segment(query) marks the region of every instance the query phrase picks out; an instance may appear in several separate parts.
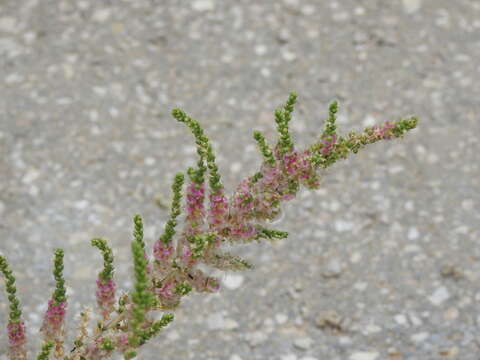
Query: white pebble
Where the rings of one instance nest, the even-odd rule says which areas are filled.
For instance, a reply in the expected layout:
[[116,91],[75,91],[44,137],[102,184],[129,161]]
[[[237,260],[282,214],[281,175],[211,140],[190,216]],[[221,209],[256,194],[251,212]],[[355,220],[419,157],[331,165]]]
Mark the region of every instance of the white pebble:
[[336,220],[335,223],[335,228],[337,232],[346,232],[352,230],[354,225],[353,223],[348,221],[342,220]]
[[378,358],[379,354],[378,352],[355,352],[348,358],[351,360],[375,360]]
[[243,284],[244,278],[242,275],[236,274],[227,274],[224,281],[222,282],[224,286],[231,290],[234,290],[238,288]]
[[301,338],[295,339],[293,345],[297,348],[301,350],[309,350],[312,345],[312,339],[305,337],[306,338]]
[[404,314],[399,314],[394,317],[394,318],[396,322],[400,325],[408,325],[407,320],[407,319]]
[[149,166],[153,166],[156,162],[155,158],[151,157],[146,157],[144,161],[145,165]]
[[429,298],[429,300],[433,305],[438,306],[450,298],[450,295],[447,288],[442,286],[442,287],[437,288],[434,292]]
[[24,184],[30,184],[34,182],[40,175],[40,173],[38,170],[34,169],[30,169],[24,176],[22,180]]
[[199,11],[201,12],[214,10],[215,6],[215,3],[211,0],[197,0],[192,2],[192,6],[193,10]]
[[85,209],[89,206],[89,202],[86,200],[81,200],[73,203],[73,205],[76,209],[81,210]]
[[102,23],[106,21],[110,18],[111,12],[112,11],[108,8],[103,8],[105,9],[100,9],[95,11],[93,15],[92,19],[97,22]]
[[288,320],[288,316],[284,314],[280,313],[278,314],[276,314],[275,317],[276,322],[281,325],[281,324],[285,324]]
[[288,62],[294,61],[297,57],[295,53],[294,53],[290,51],[286,50],[282,52],[282,57]]
[[265,45],[261,44],[255,46],[255,53],[260,56],[264,55],[266,54],[268,49],[267,48]]
[[415,240],[419,237],[419,233],[416,227],[411,227],[408,232],[408,234],[407,236],[409,240]]
[[421,0],[403,0],[403,6],[406,13],[411,14],[418,11],[421,7],[422,3]]
[[411,336],[411,340],[416,343],[420,343],[424,341],[429,337],[429,333],[425,332],[419,332],[421,333],[417,333]]

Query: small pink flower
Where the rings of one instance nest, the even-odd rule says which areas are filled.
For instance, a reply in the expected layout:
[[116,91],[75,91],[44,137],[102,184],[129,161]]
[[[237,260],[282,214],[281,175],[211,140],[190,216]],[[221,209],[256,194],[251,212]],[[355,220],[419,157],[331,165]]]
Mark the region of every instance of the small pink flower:
[[64,333],[64,325],[65,321],[66,309],[67,304],[66,301],[58,302],[53,298],[48,301],[48,306],[41,329],[47,339],[54,340],[62,340]]
[[326,139],[322,140],[323,145],[324,145],[321,149],[321,153],[324,155],[329,155],[333,148],[333,147],[336,143],[337,139],[336,135],[332,135],[331,134],[330,139]]
[[163,297],[168,298],[170,299],[175,297],[175,295],[173,292],[176,282],[174,281],[170,282],[168,282],[162,285],[162,287],[161,287],[156,290],[157,294]]
[[154,255],[155,259],[161,262],[165,262],[166,261],[173,255],[174,249],[172,245],[167,245],[163,242],[159,240],[157,240],[154,245]]
[[129,344],[129,339],[128,334],[122,333],[123,334],[119,334],[116,338],[116,346],[118,350],[118,351],[122,352],[128,349],[130,345]]
[[100,307],[103,316],[106,317],[114,310],[116,285],[112,279],[104,279],[98,278],[96,282],[97,286],[96,297],[98,306]]
[[12,322],[8,324],[7,329],[9,341],[9,345],[12,347],[17,347],[21,346],[26,343],[26,331],[24,321],[21,320],[17,322]]
[[182,259],[183,263],[187,266],[189,266],[193,265],[197,263],[197,260],[193,259],[192,254],[192,252],[189,246],[190,245],[185,244],[182,251]]
[[220,228],[222,224],[225,224],[227,213],[228,215],[228,202],[226,197],[223,188],[210,194],[210,204],[208,220],[211,228],[213,229]]

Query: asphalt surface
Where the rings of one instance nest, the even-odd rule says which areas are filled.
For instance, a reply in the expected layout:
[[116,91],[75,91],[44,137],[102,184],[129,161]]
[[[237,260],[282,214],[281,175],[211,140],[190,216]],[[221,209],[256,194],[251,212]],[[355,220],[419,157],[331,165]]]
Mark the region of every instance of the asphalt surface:
[[[112,241],[116,257],[118,282],[125,288],[131,286],[129,243],[131,239],[133,214],[139,213],[145,218],[147,241],[152,245],[167,218],[172,176],[196,162],[192,135],[168,114],[178,105],[202,123],[214,144],[224,182],[230,192],[243,177],[256,171],[261,161],[252,138],[252,129],[264,130],[272,142],[275,135],[273,109],[286,100],[291,89],[299,92],[299,103],[291,126],[300,148],[312,142],[320,134],[330,100],[340,100],[339,131],[361,130],[365,126],[414,114],[420,118],[419,127],[401,140],[374,145],[325,171],[322,190],[302,193],[287,205],[284,218],[276,227],[290,232],[290,237],[281,243],[239,246],[237,251],[257,264],[254,271],[226,275],[224,289],[217,295],[193,295],[177,310],[175,322],[141,352],[140,359],[253,360],[320,360],[447,359],[478,360],[480,356],[480,248],[479,240],[480,124],[480,0],[349,0],[337,1],[293,0],[196,0],[192,1],[118,0],[0,0],[0,253],[8,257],[18,278],[19,294],[27,320],[32,358],[40,343],[36,336],[54,282],[50,272],[53,248],[64,247],[69,298],[70,340],[75,330],[75,316],[83,305],[94,306],[94,281],[102,260],[89,245],[89,238],[102,236]],[[7,321],[6,297],[0,294],[0,329]],[[0,335],[0,359],[6,359],[6,337]]]

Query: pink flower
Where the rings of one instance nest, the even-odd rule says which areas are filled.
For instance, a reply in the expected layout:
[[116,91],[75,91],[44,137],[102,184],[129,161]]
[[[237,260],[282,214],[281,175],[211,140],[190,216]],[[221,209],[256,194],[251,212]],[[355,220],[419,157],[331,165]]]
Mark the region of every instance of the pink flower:
[[44,334],[47,339],[61,341],[63,337],[64,333],[64,325],[67,305],[66,301],[58,302],[53,298],[49,300],[49,301],[47,310],[45,314],[43,324],[41,330]]
[[26,343],[26,331],[24,322],[21,320],[17,322],[10,322],[7,327],[9,341],[9,345],[12,347],[19,347]]
[[160,287],[160,288],[156,290],[157,294],[163,297],[168,298],[173,298],[176,296],[173,291],[176,284],[175,280],[171,282],[167,282]]
[[174,249],[172,245],[167,245],[163,242],[161,240],[157,240],[155,243],[154,248],[154,258],[160,262],[164,262],[168,260],[173,254]]
[[337,140],[336,135],[332,135],[331,134],[330,139],[323,139],[322,142],[324,146],[321,149],[321,153],[324,155],[329,155],[332,150],[334,145],[335,145]]
[[116,285],[112,279],[106,279],[98,278],[96,282],[97,286],[96,297],[98,306],[99,306],[102,312],[102,314],[106,319],[110,313],[114,311]]
[[221,224],[225,224],[228,211],[228,202],[223,189],[223,188],[210,194],[210,203],[209,214],[208,221],[209,219],[210,228],[215,229],[221,228]]
[[116,344],[118,351],[122,352],[128,349],[129,347],[129,339],[128,334],[122,333],[123,334],[119,334],[116,338]]
[[182,251],[182,259],[183,263],[187,266],[189,266],[193,265],[197,263],[197,260],[193,259],[192,254],[192,252],[188,244],[185,244]]

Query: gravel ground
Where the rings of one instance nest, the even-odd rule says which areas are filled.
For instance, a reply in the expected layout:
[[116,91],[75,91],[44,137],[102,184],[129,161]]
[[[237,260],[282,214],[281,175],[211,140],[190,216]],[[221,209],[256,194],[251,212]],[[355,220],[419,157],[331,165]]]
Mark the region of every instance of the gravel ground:
[[[66,273],[70,295],[69,318],[84,304],[94,305],[94,279],[102,261],[88,243],[93,236],[107,237],[113,244],[117,260],[117,276],[123,287],[131,286],[129,244],[134,213],[144,216],[147,238],[152,244],[167,218],[172,176],[196,162],[191,134],[169,116],[171,107],[180,106],[202,123],[214,143],[227,189],[232,190],[241,177],[256,170],[260,158],[251,138],[252,128],[264,130],[271,140],[275,134],[272,111],[294,90],[300,92],[299,104],[291,127],[299,144],[309,144],[320,133],[330,100],[340,100],[339,125],[344,132],[414,113],[421,119],[419,127],[402,140],[377,144],[326,171],[321,191],[303,193],[289,204],[278,227],[291,233],[286,242],[239,247],[239,252],[257,264],[254,271],[226,275],[224,288],[218,295],[194,295],[183,303],[174,322],[156,341],[143,349],[141,359],[284,360],[480,359],[480,260],[479,231],[480,75],[480,2],[476,0],[352,0],[332,1],[298,0],[197,0],[191,1],[157,0],[1,0],[0,13],[0,252],[8,257],[18,277],[18,287],[30,333],[37,333],[49,294],[41,289],[53,287],[50,266],[53,248],[66,249]],[[0,327],[5,328],[7,309],[4,296],[0,295]],[[0,359],[5,359],[6,339],[0,336]],[[40,346],[37,339],[30,344],[32,351]]]

